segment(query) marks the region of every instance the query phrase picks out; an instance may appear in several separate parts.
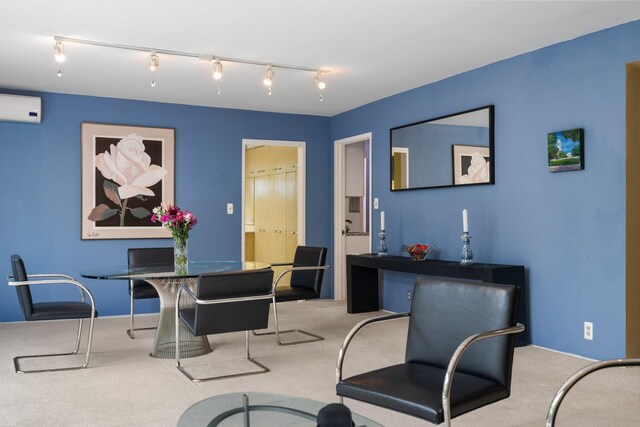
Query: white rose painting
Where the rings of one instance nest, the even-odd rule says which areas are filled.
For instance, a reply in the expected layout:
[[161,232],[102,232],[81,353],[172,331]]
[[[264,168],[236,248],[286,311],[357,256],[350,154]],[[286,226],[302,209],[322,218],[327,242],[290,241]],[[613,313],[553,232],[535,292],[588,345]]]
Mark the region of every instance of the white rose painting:
[[102,221],[119,214],[119,226],[124,226],[127,213],[138,219],[146,218],[151,216],[151,211],[143,206],[128,206],[129,199],[136,198],[142,201],[146,200],[145,196],[155,196],[154,191],[149,188],[161,181],[168,171],[159,165],[151,164],[151,158],[146,152],[142,137],[134,133],[124,137],[116,145],[110,144],[109,150],[97,155],[95,159],[96,167],[105,179],[103,186],[106,197],[117,206],[113,207],[103,203],[95,207],[89,215],[89,219],[93,221]]
[[125,199],[138,195],[146,195],[153,196],[154,194],[148,187],[158,182],[165,176],[167,171],[158,165],[151,165],[151,159],[145,151],[145,147],[141,136],[134,134],[130,134],[118,142],[116,146],[110,144],[110,152],[99,153],[96,157],[96,166],[105,178],[112,180],[119,184],[118,192],[121,199]]
[[[166,237],[157,235],[152,229],[159,229],[158,225],[150,221],[152,209],[164,200],[173,200],[173,150],[174,142],[172,129],[103,125],[83,123],[83,238],[119,238]],[[97,127],[97,129],[86,131],[85,126],[89,128]]]
[[463,184],[484,183],[489,182],[490,174],[490,162],[487,157],[485,157],[476,151],[466,156],[461,156],[462,169],[463,173],[459,180],[458,184]]
[[489,147],[478,146],[452,145],[454,185],[465,185],[474,184],[491,183],[491,160]]

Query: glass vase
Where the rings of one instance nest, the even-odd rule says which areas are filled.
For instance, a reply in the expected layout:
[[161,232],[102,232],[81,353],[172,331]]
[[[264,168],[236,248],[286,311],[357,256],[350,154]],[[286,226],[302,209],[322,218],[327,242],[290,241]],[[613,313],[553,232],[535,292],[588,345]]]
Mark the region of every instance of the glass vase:
[[188,237],[182,238],[178,237],[174,237],[174,266],[175,272],[179,274],[181,273],[185,274],[187,272],[188,260]]

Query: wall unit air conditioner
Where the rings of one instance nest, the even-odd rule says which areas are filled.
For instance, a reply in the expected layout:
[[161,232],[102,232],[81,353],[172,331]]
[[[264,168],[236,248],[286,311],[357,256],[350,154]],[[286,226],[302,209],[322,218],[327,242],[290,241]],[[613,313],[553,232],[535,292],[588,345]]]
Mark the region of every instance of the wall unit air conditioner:
[[31,123],[40,123],[42,114],[41,107],[41,98],[39,97],[24,96],[4,94],[0,94],[0,121],[22,122]]

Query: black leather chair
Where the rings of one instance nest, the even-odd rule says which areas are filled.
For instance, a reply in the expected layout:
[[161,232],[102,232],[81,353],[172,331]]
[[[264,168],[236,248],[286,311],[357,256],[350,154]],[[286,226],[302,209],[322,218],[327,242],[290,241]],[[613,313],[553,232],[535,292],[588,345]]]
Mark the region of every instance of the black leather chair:
[[336,403],[332,403],[320,409],[317,415],[317,427],[354,427],[355,425],[352,419],[352,414],[349,408],[341,404]]
[[[75,348],[72,352],[64,353],[18,356],[13,359],[16,373],[22,373],[46,372],[79,369],[87,367],[89,363],[93,332],[94,319],[98,316],[93,296],[86,287],[69,276],[60,274],[42,274],[28,275],[22,259],[17,255],[11,255],[12,276],[8,279],[8,285],[16,287],[19,303],[26,321],[58,320],[69,319],[79,319],[79,324]],[[71,367],[25,370],[20,368],[20,359],[47,357],[74,355],[78,353],[82,330],[83,319],[90,319],[87,349],[84,364]],[[68,284],[76,286],[80,291],[82,301],[33,302],[30,285],[58,285],[60,284]],[[85,303],[85,294],[89,299],[91,303]]]
[[[128,264],[129,268],[153,265],[162,265],[166,264],[171,265],[174,263],[174,253],[172,247],[163,247],[159,248],[132,248],[128,249]],[[157,327],[134,328],[134,311],[135,307],[134,302],[137,299],[159,298],[158,294],[151,284],[143,280],[129,280],[130,307],[130,328],[127,333],[131,339],[134,339],[134,331],[147,330],[152,330]]]
[[614,367],[621,367],[640,366],[640,358],[630,358],[626,359],[614,359],[601,361],[592,363],[580,369],[564,382],[557,392],[553,399],[547,414],[546,427],[554,427],[556,423],[556,419],[561,403],[573,386],[577,384],[581,380],[592,373],[604,369]]
[[[176,300],[175,328],[176,332],[176,365],[179,370],[194,382],[269,372],[268,368],[253,359],[250,354],[249,337],[249,330],[266,328],[268,323],[269,305],[272,298],[272,290],[273,271],[269,269],[262,269],[228,273],[207,273],[199,276],[195,294],[184,284],[178,289]],[[180,349],[179,328],[181,321],[194,336],[199,336],[240,331],[245,331],[246,358],[261,369],[247,372],[213,376],[205,378],[197,378],[193,376],[180,364]],[[181,295],[196,303],[194,307],[186,304],[182,308]]]
[[[514,334],[524,330],[524,326],[516,323],[517,316],[518,288],[510,285],[497,285],[477,282],[437,281],[420,278],[415,283],[410,313],[402,313],[365,320],[354,327],[347,336],[340,350],[337,365],[337,395],[351,398],[414,416],[436,424],[450,425],[450,419],[509,396],[514,346]],[[342,368],[347,347],[356,333],[366,325],[383,320],[394,319],[410,316],[404,363],[364,373],[343,380]],[[387,351],[384,346],[381,342],[381,351]]]
[[[323,247],[297,246],[293,263],[273,263],[272,266],[293,266],[279,274],[273,285],[273,307],[275,327],[275,331],[258,333],[254,331],[254,335],[275,335],[278,345],[292,345],[323,340],[324,338],[318,335],[298,329],[280,330],[278,322],[277,307],[277,302],[297,301],[301,300],[316,299],[320,297],[324,271],[330,267],[326,263],[326,257],[327,249]],[[281,342],[280,334],[292,333],[296,332],[312,337],[308,339],[286,342]],[[286,274],[291,274],[290,287],[276,288],[279,282]]]

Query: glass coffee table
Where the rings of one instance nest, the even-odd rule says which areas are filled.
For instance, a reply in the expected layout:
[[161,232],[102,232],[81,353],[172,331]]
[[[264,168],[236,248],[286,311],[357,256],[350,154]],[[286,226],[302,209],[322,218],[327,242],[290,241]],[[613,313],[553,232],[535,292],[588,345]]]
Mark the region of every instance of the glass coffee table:
[[[304,398],[254,392],[224,394],[211,397],[194,404],[183,413],[178,422],[177,427],[214,427],[219,426],[223,427],[240,426],[248,427],[273,426],[317,426],[316,418],[318,411],[328,403]],[[352,417],[355,426],[382,427],[381,425],[369,419],[352,412]]]

